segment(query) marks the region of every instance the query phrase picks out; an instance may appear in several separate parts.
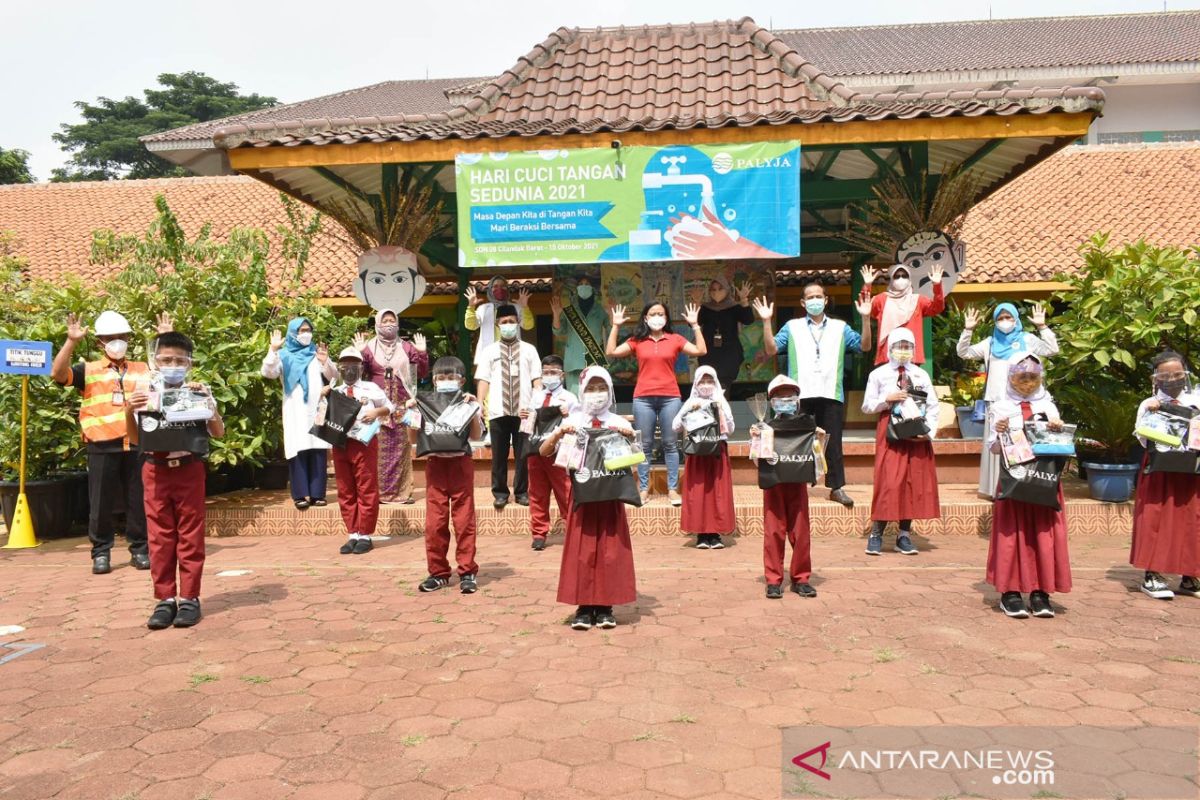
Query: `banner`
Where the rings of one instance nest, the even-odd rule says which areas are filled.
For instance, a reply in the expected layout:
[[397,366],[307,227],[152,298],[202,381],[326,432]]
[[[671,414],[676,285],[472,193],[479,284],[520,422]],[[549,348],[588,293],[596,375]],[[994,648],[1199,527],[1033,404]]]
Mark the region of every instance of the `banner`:
[[800,143],[790,142],[664,147],[640,146],[457,155],[455,165],[460,267],[579,263],[788,258],[800,255]]

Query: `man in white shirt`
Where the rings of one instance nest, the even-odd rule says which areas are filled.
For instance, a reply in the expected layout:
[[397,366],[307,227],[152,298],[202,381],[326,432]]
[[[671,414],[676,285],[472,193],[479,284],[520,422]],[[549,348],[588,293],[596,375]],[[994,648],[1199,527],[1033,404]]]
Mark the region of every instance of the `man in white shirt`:
[[488,421],[492,455],[492,487],[495,510],[502,510],[510,500],[507,467],[510,449],[514,449],[517,455],[513,489],[518,505],[529,505],[527,470],[522,454],[525,436],[520,430],[520,410],[528,407],[532,390],[541,388],[541,366],[537,350],[533,345],[520,340],[520,316],[515,305],[505,304],[497,307],[497,324],[501,338],[482,349],[477,364],[477,393]]

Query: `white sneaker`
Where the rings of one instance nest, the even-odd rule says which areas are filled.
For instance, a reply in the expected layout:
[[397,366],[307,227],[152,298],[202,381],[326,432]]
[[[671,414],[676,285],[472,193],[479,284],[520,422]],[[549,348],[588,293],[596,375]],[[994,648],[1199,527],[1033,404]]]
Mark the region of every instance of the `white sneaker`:
[[1143,582],[1140,587],[1142,592],[1153,598],[1157,599],[1168,600],[1174,598],[1174,593],[1160,574],[1153,572],[1147,572]]

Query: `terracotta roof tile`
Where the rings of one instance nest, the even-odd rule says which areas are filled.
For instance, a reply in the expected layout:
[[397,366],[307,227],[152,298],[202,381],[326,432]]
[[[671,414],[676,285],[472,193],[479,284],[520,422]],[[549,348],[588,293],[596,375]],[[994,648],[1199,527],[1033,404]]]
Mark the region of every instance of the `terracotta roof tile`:
[[1156,13],[990,20],[865,27],[784,30],[775,31],[778,36],[830,74],[844,76],[1016,68],[1058,67],[1200,61],[1200,11],[1176,11]]
[[1115,244],[1143,238],[1156,245],[1194,246],[1200,242],[1200,144],[1112,146],[1072,147],[1059,152],[990,196],[968,214],[961,236],[967,244],[967,267],[962,279],[971,282],[1016,282],[1053,280],[1056,274],[1077,272],[1082,263],[1076,248],[1097,232],[1110,232]]

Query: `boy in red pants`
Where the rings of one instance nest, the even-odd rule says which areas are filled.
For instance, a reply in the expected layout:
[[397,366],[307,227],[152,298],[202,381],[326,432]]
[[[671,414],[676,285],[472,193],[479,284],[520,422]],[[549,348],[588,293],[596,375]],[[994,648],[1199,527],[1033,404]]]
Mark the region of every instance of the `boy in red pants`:
[[[803,483],[780,483],[763,491],[764,527],[764,568],[767,599],[782,599],[783,563],[786,542],[792,545],[792,556],[789,567],[792,591],[806,598],[816,597],[816,590],[808,583],[812,573],[808,487]],[[786,419],[799,413],[800,386],[789,377],[780,374],[769,383],[768,396],[775,419]],[[759,436],[758,428],[752,428],[752,436]]]
[[[518,456],[527,458],[532,550],[544,551],[550,526],[550,502],[552,493],[558,505],[560,516],[565,520],[570,508],[570,479],[565,469],[555,466],[553,459],[541,456],[539,452],[541,438],[536,421],[534,433],[527,441],[527,452]],[[560,414],[553,427],[557,427],[565,417],[579,408],[579,402],[575,395],[563,388],[564,360],[555,354],[542,358],[542,388],[533,390],[530,399],[530,407],[520,411],[521,419],[538,416],[538,409],[557,408]]]
[[[333,446],[330,451],[334,465],[339,508],[348,533],[348,541],[338,550],[342,554],[365,554],[373,548],[371,536],[375,533],[380,503],[378,476],[378,440],[374,437],[365,443],[351,436],[344,446]],[[356,347],[347,347],[339,354],[338,371],[343,383],[335,389],[324,387],[323,392],[336,391],[358,401],[362,406],[358,414],[358,423],[365,426],[394,412],[394,406],[380,387],[373,382],[361,380],[363,362],[361,353]]]
[[[199,598],[205,553],[205,459],[209,451],[209,438],[224,435],[224,424],[210,395],[207,404],[211,418],[171,422],[160,409],[167,392],[204,391],[200,383],[184,383],[192,363],[193,344],[188,337],[176,331],[159,334],[154,346],[157,374],[148,384],[139,386],[131,395],[126,412],[130,441],[139,445],[145,457],[142,472],[151,575],[157,604],[146,626],[152,630],[193,627],[201,618]],[[151,411],[151,394],[158,399]]]
[[[466,377],[464,365],[460,359],[444,355],[433,364],[432,371],[435,392],[474,405],[474,414],[467,429],[446,448],[426,453],[426,506],[425,539],[429,576],[417,586],[421,592],[432,592],[448,586],[452,571],[447,557],[450,544],[450,521],[453,516],[460,590],[464,595],[477,592],[476,525],[474,494],[474,469],[470,439],[482,440],[484,433],[479,407],[473,395],[461,393]],[[418,441],[418,455],[422,454],[422,437],[435,427],[436,420],[423,419]],[[416,399],[410,399],[406,404],[410,409],[418,404]]]

